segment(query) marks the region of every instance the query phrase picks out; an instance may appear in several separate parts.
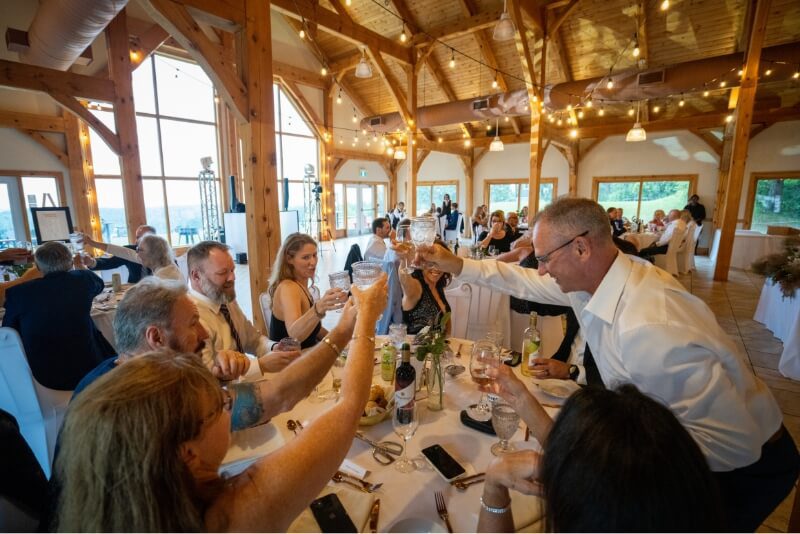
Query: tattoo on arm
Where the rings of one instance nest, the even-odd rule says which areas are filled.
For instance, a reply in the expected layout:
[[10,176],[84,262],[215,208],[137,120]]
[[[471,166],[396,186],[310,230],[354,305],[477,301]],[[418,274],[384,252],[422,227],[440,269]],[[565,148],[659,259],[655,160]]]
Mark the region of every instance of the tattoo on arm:
[[242,383],[229,385],[228,389],[233,391],[235,395],[232,410],[232,419],[231,419],[232,431],[240,430],[260,424],[264,411],[262,403],[260,390],[257,383]]

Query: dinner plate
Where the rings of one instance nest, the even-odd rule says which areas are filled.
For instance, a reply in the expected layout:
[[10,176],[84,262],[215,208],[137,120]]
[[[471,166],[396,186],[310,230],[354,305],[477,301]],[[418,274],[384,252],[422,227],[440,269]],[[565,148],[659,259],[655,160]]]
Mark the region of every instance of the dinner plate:
[[400,532],[423,533],[442,533],[447,532],[443,524],[428,518],[405,518],[394,523],[386,532]]
[[550,379],[546,379],[544,380],[539,380],[538,385],[542,391],[554,397],[563,399],[567,398],[580,388],[576,383],[570,380]]

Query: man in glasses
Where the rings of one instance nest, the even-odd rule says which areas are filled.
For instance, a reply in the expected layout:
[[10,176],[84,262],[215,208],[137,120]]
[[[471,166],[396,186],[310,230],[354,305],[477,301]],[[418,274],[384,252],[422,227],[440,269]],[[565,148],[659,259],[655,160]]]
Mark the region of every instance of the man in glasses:
[[[476,261],[459,258],[438,247],[419,251],[422,258],[463,281],[491,288],[531,301],[573,307],[588,345],[583,359],[589,385],[612,388],[627,382],[668,406],[698,443],[720,485],[731,529],[755,530],[789,492],[797,479],[800,462],[795,444],[783,426],[781,410],[766,385],[752,374],[742,353],[720,327],[712,311],[665,272],[643,260],[619,252],[611,238],[608,215],[598,203],[587,199],[563,198],[552,203],[536,216],[532,237],[539,264],[537,271],[494,261]],[[541,443],[553,422],[513,375],[500,370],[495,388],[515,406]]]

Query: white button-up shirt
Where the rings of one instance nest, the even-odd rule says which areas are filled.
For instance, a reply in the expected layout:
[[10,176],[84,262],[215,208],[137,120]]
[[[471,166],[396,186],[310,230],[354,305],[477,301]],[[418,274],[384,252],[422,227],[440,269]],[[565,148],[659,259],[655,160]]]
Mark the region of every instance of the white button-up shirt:
[[465,260],[459,280],[471,282],[522,298],[543,303],[571,306],[577,315],[582,332],[592,352],[604,384],[611,388],[631,382],[643,392],[667,405],[693,437],[714,471],[727,471],[752,464],[760,458],[761,447],[782,425],[782,412],[766,385],[753,375],[740,351],[718,324],[714,315],[704,302],[689,293],[670,275],[645,261],[619,253],[595,293],[579,292],[563,293],[550,275],[541,276],[534,270],[490,260],[481,261]]
[[369,240],[363,256],[365,260],[383,260],[387,251],[387,247],[384,239],[374,234],[372,234]]
[[[205,346],[202,352],[202,361],[210,370],[215,362],[216,353],[221,350],[238,350],[229,326],[220,310],[220,305],[190,287],[189,294],[197,306],[201,323],[208,333],[209,337],[205,342]],[[258,358],[270,352],[271,341],[259,332],[245,316],[235,300],[227,304],[231,319],[239,336],[243,351]],[[246,377],[260,376],[260,369],[257,360],[251,360]]]
[[671,239],[675,232],[683,233],[687,227],[686,223],[681,219],[677,219],[669,223],[668,223],[662,235],[658,240],[656,244],[658,246],[668,245]]

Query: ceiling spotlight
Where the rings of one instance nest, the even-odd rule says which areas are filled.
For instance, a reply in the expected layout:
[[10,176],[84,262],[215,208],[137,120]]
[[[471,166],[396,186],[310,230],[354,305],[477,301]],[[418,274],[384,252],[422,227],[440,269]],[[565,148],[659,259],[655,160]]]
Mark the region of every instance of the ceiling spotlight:
[[507,2],[504,1],[504,10],[493,31],[493,40],[498,41],[507,41],[514,38],[516,31],[514,24],[507,10]]
[[355,76],[358,78],[368,78],[372,77],[372,70],[370,64],[367,62],[364,49],[362,49],[361,52],[362,54],[358,64],[357,65],[355,71]]

